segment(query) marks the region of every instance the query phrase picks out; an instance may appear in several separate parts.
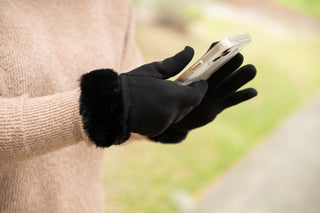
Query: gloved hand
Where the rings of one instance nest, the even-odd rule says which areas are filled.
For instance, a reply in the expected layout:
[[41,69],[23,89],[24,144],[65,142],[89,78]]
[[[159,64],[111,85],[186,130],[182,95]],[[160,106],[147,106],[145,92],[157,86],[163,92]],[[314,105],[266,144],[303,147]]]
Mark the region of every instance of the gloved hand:
[[186,47],[184,50],[172,57],[160,62],[155,62],[141,66],[130,72],[119,75],[110,69],[98,70],[93,71],[82,76],[80,85],[81,89],[80,104],[80,113],[82,116],[83,125],[90,139],[95,142],[98,147],[107,147],[114,144],[119,144],[128,139],[130,132],[137,133],[151,137],[158,135],[167,129],[171,124],[179,121],[196,106],[200,104],[208,88],[206,81],[200,81],[187,86],[180,85],[167,79],[177,74],[189,63],[192,58],[194,53],[192,47]]
[[252,65],[247,65],[237,70],[241,65],[243,61],[243,55],[238,54],[209,78],[208,83],[209,86],[207,92],[200,105],[196,107],[180,121],[172,124],[165,132],[155,137],[151,137],[152,140],[164,143],[174,143],[181,142],[187,135],[190,130],[203,126],[214,120],[217,115],[227,108],[243,102],[256,96],[258,92],[254,89],[250,88],[239,91],[237,91],[238,89],[253,79],[256,74],[256,68]]

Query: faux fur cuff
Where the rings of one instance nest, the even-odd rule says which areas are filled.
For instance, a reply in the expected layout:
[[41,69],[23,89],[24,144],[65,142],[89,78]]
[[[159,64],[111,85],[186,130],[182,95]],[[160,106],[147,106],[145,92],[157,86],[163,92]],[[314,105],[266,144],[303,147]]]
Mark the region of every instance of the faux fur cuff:
[[97,147],[108,147],[117,144],[121,144],[129,138],[130,132],[127,127],[124,115],[124,112],[122,96],[122,86],[117,73],[110,69],[99,69],[83,75],[80,80],[81,95],[80,96],[80,113],[82,116],[82,120],[84,129],[87,133],[89,138],[95,143]]
[[170,131],[170,129],[167,130],[159,135],[154,137],[150,137],[150,139],[157,142],[166,143],[177,143],[181,142],[187,137],[188,133],[189,132],[178,132]]

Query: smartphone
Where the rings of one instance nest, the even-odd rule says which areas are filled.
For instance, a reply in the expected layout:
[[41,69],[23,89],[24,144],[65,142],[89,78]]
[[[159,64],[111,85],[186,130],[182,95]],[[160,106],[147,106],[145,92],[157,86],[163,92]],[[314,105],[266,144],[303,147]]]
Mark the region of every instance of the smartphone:
[[202,80],[207,80],[212,74],[218,70],[238,53],[246,46],[252,41],[251,37],[247,32],[246,34],[242,34],[228,37],[220,41],[188,69],[184,73],[178,77],[175,81],[183,85],[188,85],[194,82]]

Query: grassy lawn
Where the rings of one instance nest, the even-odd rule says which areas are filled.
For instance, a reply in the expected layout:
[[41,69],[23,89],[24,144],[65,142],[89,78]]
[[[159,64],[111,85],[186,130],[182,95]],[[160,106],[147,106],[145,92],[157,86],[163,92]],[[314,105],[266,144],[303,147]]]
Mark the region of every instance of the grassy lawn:
[[282,4],[298,11],[311,14],[316,17],[320,18],[320,1],[318,0],[273,0],[276,2]]
[[197,197],[208,183],[218,176],[265,137],[287,116],[312,97],[320,86],[320,62],[319,58],[320,40],[318,36],[304,36],[297,34],[288,37],[271,32],[263,31],[256,25],[233,24],[225,22],[208,20],[204,19],[196,33],[180,33],[170,29],[153,25],[138,25],[137,32],[137,39],[147,62],[163,59],[190,45],[196,50],[196,58],[200,56],[208,47],[212,41],[218,40],[226,36],[250,31],[254,41],[243,51],[245,62],[254,64],[258,70],[258,74],[255,80],[247,86],[258,89],[259,96],[253,100],[223,112],[214,122],[204,127],[191,132],[187,140],[178,145],[163,145],[146,141],[135,142],[124,146],[109,148],[105,153],[105,186],[107,201],[107,212],[142,212],[163,213],[178,211],[172,197],[177,191],[182,190],[188,192]]

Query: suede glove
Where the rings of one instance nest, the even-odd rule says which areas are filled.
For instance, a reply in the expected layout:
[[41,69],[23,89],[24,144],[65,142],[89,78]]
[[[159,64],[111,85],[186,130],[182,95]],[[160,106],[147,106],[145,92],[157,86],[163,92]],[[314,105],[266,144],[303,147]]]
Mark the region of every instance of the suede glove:
[[167,79],[177,74],[189,63],[192,58],[194,53],[192,47],[186,47],[184,50],[172,57],[160,62],[155,62],[141,66],[130,72],[119,75],[110,69],[95,70],[82,76],[80,82],[81,93],[80,98],[80,113],[82,117],[83,126],[89,137],[98,147],[107,147],[116,144],[120,144],[128,139],[131,132],[137,133],[151,137],[159,135],[169,127],[172,123],[176,123],[192,110],[196,106],[200,104],[207,90],[208,86],[207,81],[200,81],[187,86],[183,86]]
[[[213,121],[219,113],[230,107],[238,104],[254,97],[257,95],[257,90],[250,88],[238,91],[237,90],[254,78],[256,74],[256,68],[252,65],[246,65],[237,70],[241,65],[243,61],[243,56],[239,53],[226,64],[211,76],[208,80],[208,89],[206,94],[201,103],[196,107],[180,121],[172,124],[167,130],[155,137],[151,137],[152,140],[164,143],[178,143],[185,139],[190,130],[203,126]],[[210,48],[214,47],[214,43]]]

